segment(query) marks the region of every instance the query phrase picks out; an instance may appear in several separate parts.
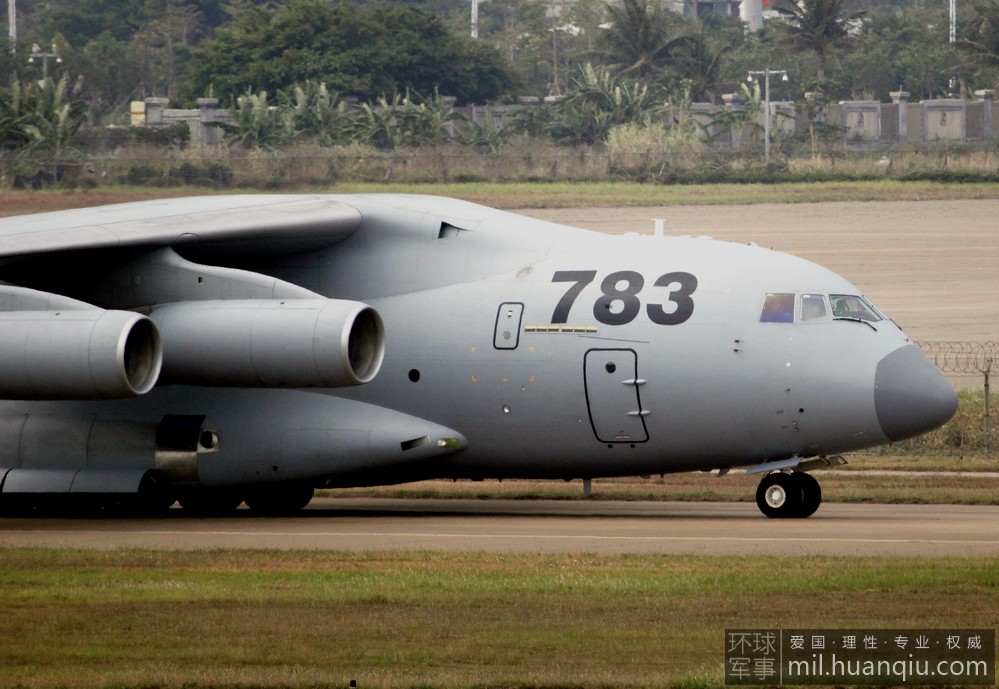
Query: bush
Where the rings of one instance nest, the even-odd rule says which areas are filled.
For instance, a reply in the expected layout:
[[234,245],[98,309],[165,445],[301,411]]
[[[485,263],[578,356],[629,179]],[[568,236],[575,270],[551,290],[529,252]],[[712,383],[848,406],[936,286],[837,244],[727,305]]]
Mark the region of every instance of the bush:
[[[567,147],[556,144],[548,137],[510,139],[497,151],[480,151],[453,142],[383,150],[364,144],[325,146],[314,143],[295,143],[267,149],[219,146],[177,148],[135,144],[116,148],[114,152],[73,161],[74,166],[95,171],[90,183],[119,180],[126,184],[166,186],[184,184],[217,188],[291,189],[332,183],[397,181],[402,183],[455,181],[510,182],[591,181],[635,181],[674,184],[728,183],[757,184],[893,180],[946,183],[999,183],[998,154],[980,149],[951,157],[947,168],[940,167],[937,152],[911,148],[873,153],[845,151],[839,156],[777,156],[767,168],[761,150],[737,151],[712,146],[674,127],[624,125],[612,129],[607,145]],[[51,162],[37,161],[33,168],[1,162],[9,177],[52,168]],[[83,180],[71,175],[60,184],[79,184]]]
[[[892,451],[897,454],[906,455],[976,455],[985,452],[984,395],[983,391],[963,391],[958,394],[959,405],[957,413],[949,422],[939,429],[919,437],[897,443],[892,446]],[[996,432],[997,419],[992,419],[988,445],[991,451],[997,451]]]
[[226,166],[215,163],[203,165],[196,165],[189,162],[184,162],[176,170],[171,172],[168,166],[158,167],[151,165],[140,165],[129,167],[122,182],[127,185],[168,187],[173,186],[195,186],[217,188],[226,188],[232,185],[233,175],[232,170]]
[[190,127],[184,122],[159,127],[131,127],[127,130],[135,143],[159,146],[175,146],[182,147],[187,145],[190,140]]

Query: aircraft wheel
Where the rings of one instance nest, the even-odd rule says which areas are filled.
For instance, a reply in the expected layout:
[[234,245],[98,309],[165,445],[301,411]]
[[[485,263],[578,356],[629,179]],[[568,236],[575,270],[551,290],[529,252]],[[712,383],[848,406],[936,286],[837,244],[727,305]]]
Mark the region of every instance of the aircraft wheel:
[[199,516],[225,516],[235,511],[243,501],[242,496],[229,490],[213,489],[201,489],[182,496],[178,499],[181,506],[187,511]]
[[285,485],[274,485],[261,487],[246,497],[246,503],[254,512],[269,515],[285,515],[292,514],[301,510],[313,499],[314,491],[312,486],[303,484]]
[[778,472],[766,475],[761,481],[756,493],[756,498],[759,509],[768,517],[773,518],[797,517],[803,502],[803,493],[798,482],[789,474]]
[[821,503],[822,498],[821,487],[817,480],[809,474],[804,472],[794,472],[791,475],[799,489],[802,491],[802,502],[798,512],[795,516],[802,518],[806,518],[812,515],[818,508]]

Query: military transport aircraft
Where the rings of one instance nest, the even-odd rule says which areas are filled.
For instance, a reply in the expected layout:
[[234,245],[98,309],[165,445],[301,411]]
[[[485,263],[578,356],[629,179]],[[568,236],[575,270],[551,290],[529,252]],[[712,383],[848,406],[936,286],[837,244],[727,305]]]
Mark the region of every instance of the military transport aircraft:
[[772,517],[809,517],[822,500],[819,484],[807,471],[841,462],[838,453],[890,443],[939,427],[957,410],[955,391],[909,339],[848,281],[810,262],[768,249],[693,237],[611,236],[536,220],[457,200],[413,195],[251,195],[159,200],[0,219],[0,400],[0,488],[0,504],[26,509],[84,498],[151,509],[179,504],[196,512],[222,513],[243,503],[265,513],[296,511],[309,502],[315,488],[391,484],[433,478],[528,478],[571,479],[741,468],[764,474],[756,496],[761,512]]

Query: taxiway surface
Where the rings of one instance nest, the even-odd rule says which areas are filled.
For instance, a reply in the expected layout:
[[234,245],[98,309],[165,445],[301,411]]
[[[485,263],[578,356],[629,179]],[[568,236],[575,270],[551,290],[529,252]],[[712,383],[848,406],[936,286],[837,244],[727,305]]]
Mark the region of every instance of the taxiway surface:
[[999,506],[978,506],[825,504],[814,517],[804,520],[772,520],[761,516],[754,503],[613,502],[598,501],[318,498],[299,516],[287,518],[254,517],[246,510],[227,518],[195,519],[176,509],[161,519],[78,518],[0,519],[0,547],[42,547],[192,549],[236,548],[245,549],[404,550],[474,550],[503,552],[600,553],[645,553],[727,555],[999,556]]

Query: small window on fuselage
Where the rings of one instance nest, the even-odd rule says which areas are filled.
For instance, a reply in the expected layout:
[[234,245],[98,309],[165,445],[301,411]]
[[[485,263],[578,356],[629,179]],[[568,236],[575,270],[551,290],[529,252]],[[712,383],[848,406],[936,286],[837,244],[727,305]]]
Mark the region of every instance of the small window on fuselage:
[[803,294],[801,297],[801,302],[800,321],[807,321],[826,317],[828,312],[824,295],[814,294]]
[[760,320],[760,322],[779,323],[794,323],[794,311],[795,295],[784,293],[768,293],[765,298]]
[[834,318],[844,318],[875,322],[882,320],[883,318],[872,305],[862,297],[854,295],[848,295],[832,294],[830,298]]

